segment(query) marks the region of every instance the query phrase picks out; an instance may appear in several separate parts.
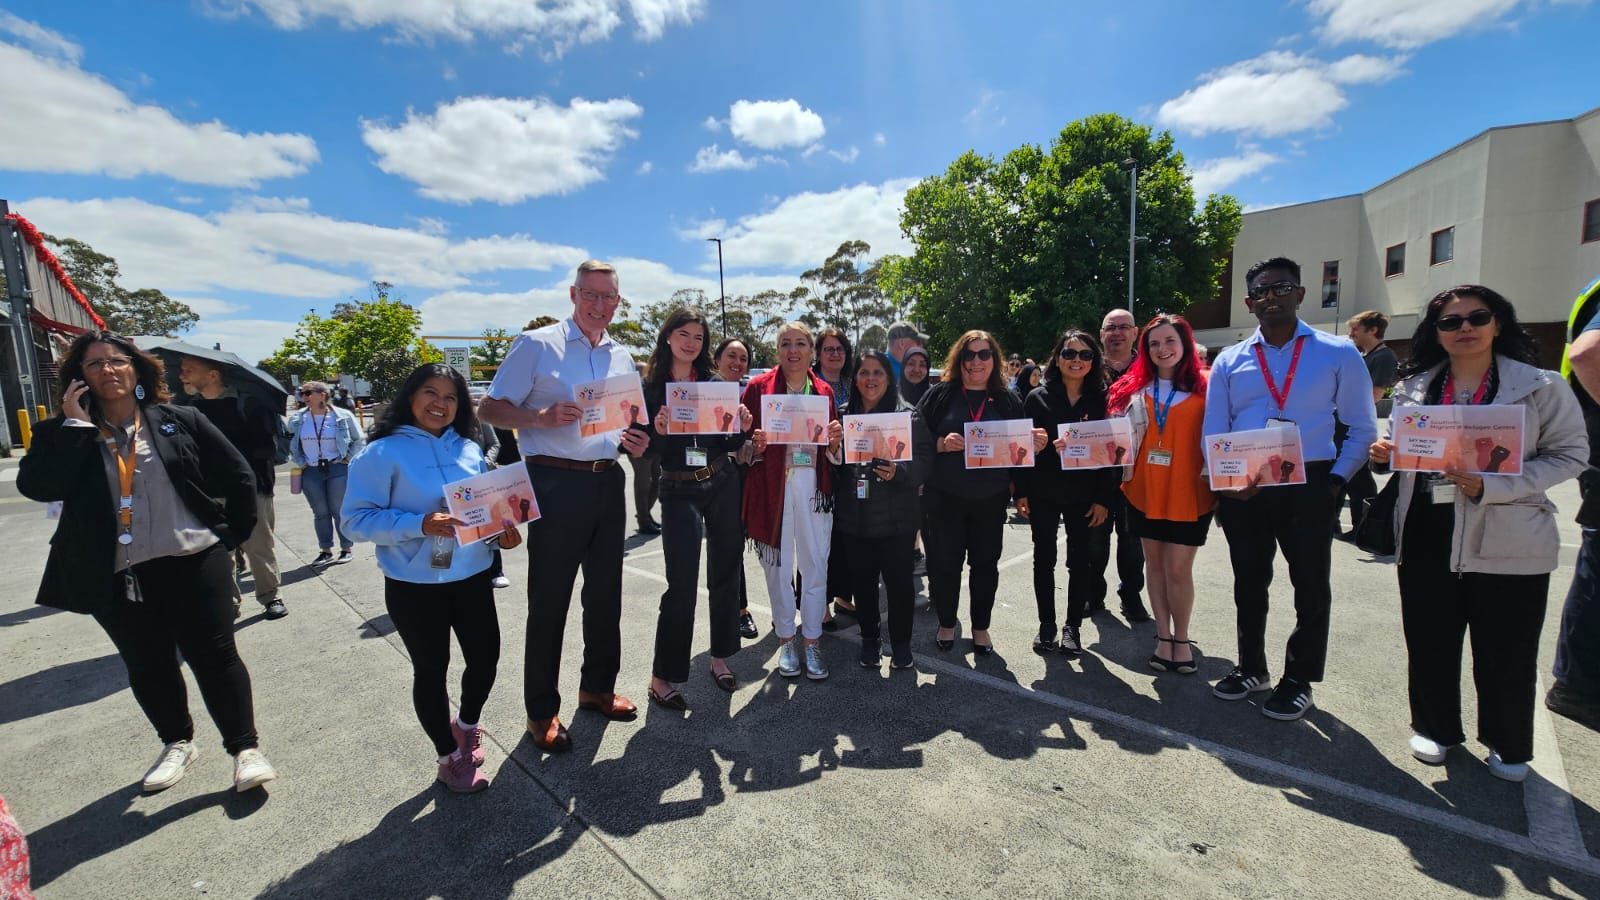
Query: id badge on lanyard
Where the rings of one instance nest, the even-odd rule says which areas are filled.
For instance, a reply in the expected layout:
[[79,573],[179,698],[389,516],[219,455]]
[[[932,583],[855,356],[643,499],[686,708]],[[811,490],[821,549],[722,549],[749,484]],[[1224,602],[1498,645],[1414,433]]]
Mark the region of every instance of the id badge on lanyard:
[[709,462],[707,449],[698,447],[685,448],[685,465],[691,468],[705,468]]
[[1168,467],[1172,465],[1173,453],[1169,450],[1156,448],[1149,450],[1146,458],[1148,464],[1156,466]]
[[1435,505],[1454,504],[1457,494],[1457,485],[1439,476],[1429,476],[1425,486],[1430,502]]

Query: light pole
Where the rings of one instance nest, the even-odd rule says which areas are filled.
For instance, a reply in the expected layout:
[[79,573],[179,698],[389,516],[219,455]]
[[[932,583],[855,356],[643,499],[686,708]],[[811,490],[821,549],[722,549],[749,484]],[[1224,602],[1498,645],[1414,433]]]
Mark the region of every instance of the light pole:
[[1134,313],[1135,295],[1136,238],[1137,182],[1138,163],[1136,159],[1130,157],[1123,160],[1123,167],[1129,170],[1130,174],[1129,224],[1128,241],[1127,294],[1127,307],[1130,313]]
[[719,236],[706,239],[717,244],[719,268],[719,283],[721,318],[721,328],[723,340],[727,338],[726,317],[726,297],[723,271],[722,240]]

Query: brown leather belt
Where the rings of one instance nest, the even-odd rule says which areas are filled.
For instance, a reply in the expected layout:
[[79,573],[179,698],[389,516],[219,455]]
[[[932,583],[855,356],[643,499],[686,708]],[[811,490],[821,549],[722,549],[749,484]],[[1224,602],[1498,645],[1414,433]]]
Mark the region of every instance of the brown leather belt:
[[617,464],[616,459],[590,460],[581,461],[543,455],[531,455],[525,458],[531,464],[554,468],[595,473],[606,472]]
[[687,481],[704,482],[715,476],[723,468],[727,461],[727,456],[718,459],[707,466],[699,469],[674,471],[664,470],[661,474],[661,478],[667,481],[682,482]]

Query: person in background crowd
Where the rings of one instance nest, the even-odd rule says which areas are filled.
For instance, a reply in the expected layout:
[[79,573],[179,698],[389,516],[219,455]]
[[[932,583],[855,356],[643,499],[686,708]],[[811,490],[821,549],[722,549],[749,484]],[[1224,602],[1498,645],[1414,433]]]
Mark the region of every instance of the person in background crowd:
[[[1394,352],[1383,341],[1390,317],[1374,310],[1367,310],[1352,317],[1347,322],[1348,336],[1362,354],[1373,386],[1372,394],[1377,420],[1388,418],[1390,402],[1383,396],[1395,382],[1399,362]],[[1349,499],[1352,525],[1350,531],[1335,534],[1342,540],[1353,541],[1366,502],[1376,496],[1377,486],[1369,467],[1358,468],[1345,487],[1344,496]],[[1348,430],[1341,421],[1335,434],[1336,444],[1341,450]],[[1334,505],[1334,529],[1339,529],[1338,515],[1343,503],[1342,499]]]
[[1600,526],[1600,406],[1594,398],[1600,397],[1600,308],[1600,281],[1581,294],[1575,305],[1569,328],[1570,345],[1568,354],[1572,385],[1583,413],[1589,442],[1588,468],[1578,477],[1582,500],[1576,519],[1583,529],[1573,576],[1562,612],[1551,685],[1544,699],[1547,709],[1600,732],[1600,540],[1595,529]]
[[[1553,506],[1544,491],[1583,472],[1589,451],[1581,408],[1559,373],[1538,369],[1533,339],[1519,323],[1513,306],[1501,294],[1480,285],[1461,285],[1433,297],[1411,340],[1412,354],[1399,371],[1402,380],[1393,393],[1397,409],[1422,405],[1520,405],[1524,424],[1521,474],[1480,474],[1449,468],[1440,474],[1399,471],[1395,513],[1396,563],[1407,649],[1413,756],[1424,763],[1443,764],[1448,750],[1466,740],[1461,721],[1460,670],[1463,639],[1470,630],[1474,684],[1477,688],[1478,738],[1491,749],[1486,762],[1492,775],[1516,783],[1526,778],[1533,751],[1538,650],[1552,571],[1558,566],[1560,542]],[[1369,459],[1376,466],[1388,467],[1396,445],[1387,438],[1370,443]]]
[[1022,369],[1019,371],[1017,380],[1018,384],[1017,391],[1019,395],[1024,397],[1042,384],[1043,370],[1036,364],[1030,360],[1024,362]]
[[1147,663],[1155,671],[1191,674],[1198,668],[1188,633],[1195,596],[1193,567],[1198,548],[1204,544],[1211,523],[1214,500],[1205,480],[1205,459],[1201,440],[1207,382],[1188,322],[1180,316],[1158,315],[1149,321],[1139,339],[1139,352],[1129,370],[1112,387],[1108,403],[1112,414],[1127,414],[1133,429],[1132,464],[1123,470],[1123,487],[1131,529],[1141,542],[1158,645]]
[[211,421],[246,459],[254,475],[257,489],[257,519],[255,528],[238,548],[249,562],[256,600],[263,608],[263,618],[273,621],[288,614],[279,591],[279,570],[275,552],[275,520],[273,496],[278,427],[281,421],[281,414],[253,397],[244,397],[228,386],[218,364],[196,357],[184,356],[180,363],[180,381],[191,394],[184,404],[197,409]]
[[737,410],[738,432],[725,435],[671,435],[666,395],[668,383],[717,381],[709,351],[710,330],[707,318],[700,311],[685,307],[671,313],[661,327],[647,370],[644,389],[651,430],[651,454],[658,458],[663,471],[661,492],[664,558],[668,585],[660,600],[649,699],[662,708],[683,712],[690,706],[676,684],[688,681],[702,542],[706,549],[711,657],[708,670],[718,687],[730,694],[737,690],[737,680],[726,661],[740,650],[738,574],[742,566],[741,476],[731,457],[744,443],[753,418],[743,405]]
[[[811,681],[828,678],[819,643],[827,600],[826,577],[832,526],[833,495],[831,467],[818,458],[825,445],[795,444],[774,446],[769,454],[763,423],[762,397],[777,394],[812,394],[827,397],[830,420],[825,432],[827,454],[836,459],[842,436],[831,387],[810,369],[815,352],[811,331],[801,322],[790,322],[779,328],[776,367],[749,380],[741,401],[755,415],[754,450],[758,457],[746,472],[742,505],[743,520],[765,571],[775,631],[780,644],[777,670],[785,677],[797,677],[803,671]],[[804,646],[802,654],[795,646],[796,591],[790,579],[796,574],[800,580],[799,609]]]
[[[490,785],[479,768],[484,762],[482,712],[495,679],[500,650],[500,632],[491,581],[495,549],[482,540],[458,545],[455,529],[466,524],[444,510],[444,486],[489,471],[464,377],[453,366],[427,363],[411,372],[372,431],[367,446],[350,462],[349,483],[341,513],[345,530],[352,538],[377,544],[376,558],[383,573],[385,606],[413,664],[413,708],[437,755],[437,780],[456,793],[474,793]],[[450,714],[447,679],[452,631],[461,647],[463,659],[459,715]],[[513,548],[522,541],[516,526],[508,525],[495,540]]]
[[914,405],[919,402],[930,386],[929,375],[930,367],[928,351],[920,346],[912,346],[906,352],[900,367],[898,390],[901,399],[909,404]]
[[[499,468],[501,449],[499,438],[499,430],[475,418],[478,424],[478,431],[474,439],[482,451],[488,469]],[[492,546],[493,560],[491,571],[491,584],[494,589],[510,588],[510,582],[504,573],[502,548],[499,541]]]
[[849,546],[850,579],[861,631],[860,664],[866,668],[878,668],[882,654],[879,597],[880,578],[886,594],[892,668],[905,669],[914,665],[910,644],[915,593],[912,580],[913,542],[920,516],[919,491],[933,461],[932,437],[917,414],[899,398],[886,353],[867,349],[857,362],[850,404],[842,411],[848,415],[909,411],[912,421],[912,461],[894,462],[883,456],[881,463],[840,465],[835,480],[835,531]]
[[351,395],[349,389],[341,387],[337,389],[337,396],[333,401],[333,406],[353,412],[357,411],[357,405]]
[[[1115,560],[1119,582],[1117,588],[1121,614],[1130,625],[1152,621],[1141,597],[1145,584],[1145,563],[1141,540],[1132,532],[1125,499],[1120,492],[1110,514],[1114,529],[1094,531],[1093,557],[1102,574],[1109,566],[1112,558],[1111,538],[1114,531],[1116,538]],[[1131,312],[1123,309],[1113,309],[1104,316],[1099,336],[1104,350],[1104,367],[1108,387],[1114,384],[1133,365],[1138,330]],[[1106,611],[1103,604],[1091,604],[1089,614]]]
[[256,479],[243,455],[197,410],[169,405],[162,363],[120,335],[101,330],[77,337],[61,365],[61,413],[37,425],[17,477],[18,490],[33,501],[62,503],[37,599],[39,605],[92,615],[114,644],[125,665],[132,693],[165,746],[142,780],[145,791],[156,792],[176,785],[198,757],[181,664],[186,660],[233,762],[233,786],[244,793],[278,777],[258,745],[249,672],[237,652],[233,627],[235,590],[231,552],[256,526]]
[[[632,471],[632,489],[638,533],[646,535],[657,535],[661,533],[661,527],[651,513],[659,499],[662,468],[660,456],[646,454],[636,457],[630,456],[628,460]],[[646,363],[636,363],[636,368],[642,380],[645,376]]]
[[0,797],[0,896],[9,900],[33,900],[30,885],[30,862],[27,842],[21,827],[13,817],[2,795]]
[[584,658],[577,705],[615,720],[632,720],[638,707],[614,688],[621,661],[622,564],[625,520],[624,478],[616,460],[621,451],[638,458],[649,446],[649,431],[641,425],[585,437],[579,434],[583,408],[574,401],[573,385],[636,371],[629,355],[606,331],[622,301],[618,271],[608,263],[589,259],[578,266],[569,294],[574,309],[570,317],[556,324],[524,332],[515,339],[479,409],[483,419],[499,427],[514,427],[543,516],[529,525],[529,602],[524,689],[529,732],[536,747],[546,752],[571,751],[571,738],[560,716],[559,676],[566,619],[577,572],[583,570]]
[[[1220,492],[1218,516],[1228,542],[1233,572],[1240,661],[1231,674],[1214,685],[1213,693],[1223,700],[1241,700],[1255,692],[1273,690],[1261,708],[1263,715],[1286,722],[1298,719],[1313,706],[1312,685],[1324,676],[1331,606],[1331,535],[1328,525],[1341,488],[1366,461],[1362,450],[1377,438],[1371,383],[1361,356],[1350,342],[1316,330],[1298,319],[1297,311],[1305,295],[1298,264],[1281,257],[1256,263],[1246,272],[1247,306],[1260,323],[1252,337],[1219,353],[1207,387],[1204,437],[1272,427],[1297,427],[1306,463],[1306,483]],[[1272,689],[1264,650],[1269,588],[1277,548],[1286,557],[1293,585],[1296,626],[1288,641],[1284,678]],[[1350,428],[1346,446],[1335,458],[1333,435],[1335,415]]]
[[[289,415],[287,426],[291,435],[291,460],[302,469],[301,480],[302,491],[313,512],[319,553],[313,561],[315,568],[352,560],[352,541],[340,528],[340,513],[347,482],[348,462],[366,443],[354,413],[329,404],[329,387],[319,380],[301,384],[299,395],[305,406]],[[339,541],[339,553],[336,560],[332,552],[336,533]]]
[[908,321],[898,320],[890,325],[886,333],[886,344],[892,368],[891,375],[898,380],[904,375],[903,366],[907,354],[913,347],[924,348],[929,337]]
[[[713,354],[713,362],[716,367],[718,376],[724,381],[742,385],[749,370],[749,351],[743,342],[736,338],[724,338],[718,345]],[[749,609],[746,572],[742,564],[739,568],[739,627],[741,638],[752,640],[759,638],[759,633]],[[748,466],[753,460],[753,444],[745,443],[735,455],[735,462],[741,466]]]
[[[836,327],[826,327],[817,334],[817,360],[812,369],[831,387],[838,408],[842,408],[849,403],[853,365],[853,349],[844,331]],[[854,614],[856,609],[850,599],[851,591],[850,570],[846,556],[848,551],[842,542],[842,534],[834,529],[828,559],[826,595],[831,603],[825,611],[824,630],[834,630],[833,616],[835,611]]]
[[1018,392],[1019,386],[1018,379],[1023,363],[1019,355],[1013,354],[1006,360],[1005,371],[1005,387],[1014,392]]
[[[989,629],[999,577],[998,568],[1008,501],[1013,495],[1012,470],[1001,467],[966,469],[964,427],[969,422],[1024,419],[1022,401],[1007,387],[1000,373],[1001,346],[987,331],[973,330],[964,333],[951,347],[940,382],[928,390],[918,407],[919,416],[936,437],[936,461],[923,495],[923,533],[928,545],[931,599],[940,620],[934,643],[941,652],[952,649],[959,622],[957,615],[961,571],[964,561],[970,569],[968,589],[973,649],[978,656],[992,655],[994,648]],[[1044,429],[1034,428],[1034,451],[1048,443]]]
[[[1103,570],[1096,566],[1092,550],[1094,532],[1106,526],[1120,480],[1120,468],[1063,470],[1061,456],[1065,441],[1056,437],[1038,453],[1035,468],[1026,473],[1026,495],[1018,500],[1018,511],[1029,520],[1033,544],[1033,581],[1039,625],[1033,648],[1039,652],[1060,651],[1074,656],[1082,651],[1080,627],[1092,602],[1103,602],[1106,586]],[[1056,341],[1041,386],[1028,393],[1023,410],[1048,435],[1058,435],[1060,425],[1107,418],[1106,390],[1099,342],[1088,333],[1071,329]],[[1055,590],[1058,534],[1064,526],[1067,538],[1067,566],[1069,571],[1067,617],[1057,637]]]

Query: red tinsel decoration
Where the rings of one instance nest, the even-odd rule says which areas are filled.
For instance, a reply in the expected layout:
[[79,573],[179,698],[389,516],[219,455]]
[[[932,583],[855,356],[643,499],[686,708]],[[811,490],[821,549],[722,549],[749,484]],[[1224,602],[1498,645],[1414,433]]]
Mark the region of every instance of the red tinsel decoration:
[[98,328],[103,330],[106,326],[104,321],[95,311],[73,282],[59,260],[47,246],[41,232],[30,222],[17,213],[6,215],[6,219],[15,223],[26,241],[34,250],[36,255],[43,264],[56,278],[80,307],[87,313]]

